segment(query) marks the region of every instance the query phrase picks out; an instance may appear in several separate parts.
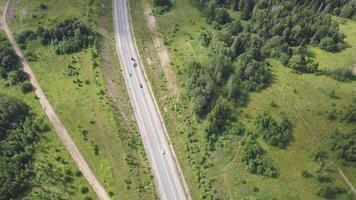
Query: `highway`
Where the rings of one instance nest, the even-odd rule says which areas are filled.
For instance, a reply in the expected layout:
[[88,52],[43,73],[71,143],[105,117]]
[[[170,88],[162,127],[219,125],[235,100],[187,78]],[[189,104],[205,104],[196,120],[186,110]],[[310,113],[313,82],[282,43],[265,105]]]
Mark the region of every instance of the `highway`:
[[12,33],[10,28],[7,23],[7,14],[9,5],[11,0],[8,0],[2,14],[0,21],[1,27],[5,32],[8,39],[15,52],[18,56],[21,62],[23,69],[28,75],[31,83],[33,87],[41,105],[48,118],[62,142],[67,149],[73,159],[77,165],[79,169],[92,187],[95,192],[100,200],[110,200],[109,196],[106,192],[104,188],[100,183],[91,170],[88,164],[71,138],[49,102],[46,97],[37,80],[33,72],[22,53],[15,40]]
[[113,0],[113,11],[116,45],[122,71],[138,125],[141,136],[149,161],[154,177],[154,179],[160,199],[167,200],[181,200],[190,199],[188,191],[177,161],[172,147],[168,139],[168,135],[163,123],[158,107],[154,99],[153,94],[146,77],[143,66],[138,53],[133,35],[131,31],[131,24],[128,1],[126,0]]

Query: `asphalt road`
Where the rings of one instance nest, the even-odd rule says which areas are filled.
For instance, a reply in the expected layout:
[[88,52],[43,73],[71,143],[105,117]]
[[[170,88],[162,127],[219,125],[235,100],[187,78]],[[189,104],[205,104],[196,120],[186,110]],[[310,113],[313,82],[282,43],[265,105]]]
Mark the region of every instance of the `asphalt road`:
[[54,128],[57,134],[67,149],[73,159],[82,173],[98,196],[102,200],[110,200],[110,198],[106,192],[103,187],[96,178],[92,172],[89,166],[77,147],[70,137],[64,126],[61,122],[57,115],[44,94],[31,69],[18,46],[8,25],[7,22],[6,16],[10,0],[8,0],[2,14],[0,22],[2,28],[5,32],[8,39],[15,52],[19,57],[22,66],[24,71],[29,75],[30,81],[41,104],[43,109]]
[[160,199],[173,200],[181,200],[190,199],[186,187],[183,176],[180,172],[178,163],[175,157],[173,149],[168,140],[168,136],[161,117],[145,75],[135,43],[131,30],[131,26],[128,3],[127,0],[113,0],[114,6],[114,21],[117,51],[119,55],[122,71],[139,128],[144,145],[146,153],[148,157],[154,177]]

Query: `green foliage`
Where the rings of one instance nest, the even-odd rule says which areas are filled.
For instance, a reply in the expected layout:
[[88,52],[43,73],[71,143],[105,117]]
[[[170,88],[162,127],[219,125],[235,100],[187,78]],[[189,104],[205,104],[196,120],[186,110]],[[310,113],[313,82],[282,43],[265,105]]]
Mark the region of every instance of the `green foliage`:
[[171,5],[171,1],[169,0],[154,0],[153,2],[155,6],[170,6]]
[[6,96],[1,94],[0,97],[0,172],[0,199],[11,199],[19,195],[30,187],[30,180],[34,175],[32,163],[33,155],[35,152],[34,145],[39,139],[38,131],[36,123],[38,122],[33,115],[30,115],[29,109],[25,104],[14,98]]
[[208,114],[207,119],[207,126],[205,130],[207,135],[206,134],[206,138],[209,143],[213,143],[217,140],[219,135],[221,135],[226,131],[227,127],[227,126],[232,118],[230,108],[228,104],[229,103],[222,99],[218,99],[220,100],[217,100],[217,103],[210,113]]
[[207,113],[211,106],[211,102],[213,99],[214,92],[215,88],[216,87],[214,82],[206,68],[205,68],[199,63],[194,61],[189,63],[187,68],[187,72],[189,79],[188,88],[189,86],[188,94],[192,99],[192,103],[194,112],[199,116],[202,116]]
[[289,60],[287,66],[296,71],[301,72],[312,73],[317,71],[317,65],[313,65],[304,55],[296,54],[297,55],[293,55]]
[[212,37],[210,32],[206,30],[204,30],[200,32],[199,37],[200,41],[202,45],[208,47],[211,41]]
[[19,59],[12,48],[10,46],[6,38],[3,34],[0,34],[0,74],[2,78],[8,79],[8,85],[16,85],[23,82],[28,79],[28,77],[26,73],[21,70],[20,66]]
[[341,115],[340,117],[341,121],[348,123],[356,123],[356,104],[353,105],[355,106],[352,106],[349,108],[345,110],[344,111]]
[[346,1],[344,2],[348,2],[341,8],[339,16],[347,18],[351,18],[355,19],[356,15],[356,1],[354,0],[349,0],[351,1]]
[[356,74],[354,74],[351,68],[339,68],[331,70],[326,70],[324,73],[332,78],[336,80],[345,82],[348,81],[356,80]]
[[317,195],[318,195],[324,198],[328,198],[327,199],[335,197],[337,195],[341,194],[346,193],[346,189],[341,187],[331,185],[327,184],[323,184],[318,188]]
[[23,82],[21,85],[21,92],[25,94],[30,92],[33,91],[33,87],[31,83],[29,82]]
[[80,190],[82,194],[87,194],[89,192],[89,188],[85,186],[81,186]]
[[215,15],[214,19],[217,23],[222,25],[227,23],[231,21],[229,13],[225,10],[227,9],[221,8],[217,8],[215,11]]
[[284,148],[289,144],[292,139],[292,128],[291,124],[288,119],[284,117],[281,122],[279,122],[272,118],[272,117],[269,113],[265,112],[263,114],[258,116],[255,123],[257,127],[257,129],[262,136],[265,141],[270,144],[274,146],[276,146],[280,148]]
[[4,135],[6,131],[12,128],[18,123],[25,120],[24,119],[29,115],[29,109],[24,103],[17,99],[7,96],[3,94],[0,94],[0,140],[6,136]]
[[16,33],[15,35],[15,39],[18,44],[26,44],[27,39],[28,40],[32,40],[36,38],[36,33],[31,30],[23,30],[21,31]]
[[329,37],[324,37],[326,38],[321,39],[319,46],[322,49],[327,50],[325,51],[336,52],[342,50],[344,48],[342,43],[336,43],[333,38]]
[[[67,19],[54,26],[56,28],[46,29],[41,26],[37,28],[36,32],[29,30],[21,31],[15,35],[16,41],[21,45],[26,45],[26,40],[32,40],[38,38],[42,45],[48,45],[53,42],[56,54],[69,54],[73,53],[78,52],[94,44],[95,36],[94,32],[87,26],[84,23],[77,19]],[[31,55],[30,54],[29,59],[36,58]]]
[[272,165],[270,158],[266,156],[266,153],[258,143],[258,142],[253,139],[249,139],[245,145],[241,153],[241,160],[245,165],[246,169],[251,173],[258,174],[269,177],[277,177],[278,175],[277,169]]
[[330,141],[330,146],[332,151],[334,151],[336,155],[339,160],[346,161],[354,163],[356,162],[356,130],[351,131],[347,133],[342,133],[337,130],[336,129],[332,135],[331,134]]
[[312,174],[306,170],[303,170],[302,172],[302,176],[305,178],[309,178],[312,177]]
[[17,56],[11,47],[6,38],[2,33],[0,36],[0,67],[6,71],[7,72],[18,69],[19,65],[18,57]]

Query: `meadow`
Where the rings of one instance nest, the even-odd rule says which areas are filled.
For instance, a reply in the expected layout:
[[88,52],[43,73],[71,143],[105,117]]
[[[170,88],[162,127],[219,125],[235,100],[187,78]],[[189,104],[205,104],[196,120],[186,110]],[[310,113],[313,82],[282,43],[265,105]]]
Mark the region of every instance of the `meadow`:
[[[216,149],[212,151],[207,150],[204,138],[205,119],[197,119],[192,111],[189,100],[186,96],[186,85],[188,80],[186,72],[186,65],[192,60],[197,60],[202,63],[209,63],[211,57],[210,50],[200,45],[199,34],[201,30],[211,30],[211,28],[197,9],[191,5],[189,0],[174,1],[171,10],[161,15],[152,13],[156,18],[160,35],[168,49],[173,68],[177,76],[178,94],[172,94],[166,86],[168,81],[158,59],[152,39],[153,35],[148,28],[144,14],[145,4],[153,8],[152,1],[144,0],[134,0],[130,2],[134,30],[139,49],[161,110],[175,150],[177,154],[193,199],[205,199],[210,192],[222,199],[322,199],[316,194],[320,184],[313,178],[304,178],[301,173],[306,170],[314,175],[321,165],[326,165],[329,175],[335,185],[347,188],[336,169],[341,168],[352,182],[355,183],[355,168],[351,166],[346,166],[337,161],[334,154],[330,150],[328,139],[335,129],[346,131],[354,130],[355,126],[349,123],[328,119],[328,114],[333,110],[345,110],[355,104],[356,90],[354,82],[339,82],[328,77],[311,74],[298,74],[285,67],[278,61],[272,59],[268,60],[273,77],[272,83],[267,88],[255,93],[251,93],[245,106],[234,105],[234,113],[239,121],[243,123],[250,131],[255,132],[254,118],[259,114],[268,111],[277,119],[285,116],[291,121],[293,129],[293,142],[285,149],[280,149],[270,146],[260,139],[259,141],[281,174],[276,178],[269,178],[249,173],[240,161],[241,145],[246,140],[230,135],[222,136],[215,145]],[[349,68],[355,65],[355,28],[356,22],[337,18],[340,23],[341,29],[346,36],[345,40],[348,48],[338,53],[328,53],[316,47],[309,47],[321,69],[342,67]],[[313,153],[320,148],[327,152],[327,158],[321,161],[313,161]],[[346,195],[337,196],[337,199],[350,198]],[[337,98],[331,98],[331,93],[336,94]],[[238,12],[231,15],[238,16]]]
[[[45,94],[93,171],[113,199],[155,199],[155,190],[137,130],[136,125],[133,120],[129,122],[123,120],[123,113],[118,112],[107,92],[103,72],[103,65],[100,58],[101,51],[100,47],[95,45],[77,53],[57,55],[53,45],[43,46],[38,40],[27,41],[25,52],[32,52],[38,58],[29,62]],[[111,21],[111,1],[72,1],[68,0],[62,1],[49,0],[45,2],[38,0],[22,0],[13,2],[12,8],[15,14],[15,18],[10,18],[10,26],[15,34],[25,30],[36,30],[39,26],[50,28],[65,19],[78,19],[85,23],[95,31],[99,31],[98,18]],[[123,106],[124,113],[126,118],[132,118],[132,112],[129,106]],[[112,41],[112,30],[111,23],[108,27],[109,40]],[[128,96],[123,91],[122,97],[127,103]],[[117,62],[113,62],[114,68],[118,70]],[[97,32],[98,43],[101,37]],[[45,5],[45,9],[41,9],[41,4]],[[116,70],[116,76],[122,76]],[[112,60],[117,59],[112,56]]]

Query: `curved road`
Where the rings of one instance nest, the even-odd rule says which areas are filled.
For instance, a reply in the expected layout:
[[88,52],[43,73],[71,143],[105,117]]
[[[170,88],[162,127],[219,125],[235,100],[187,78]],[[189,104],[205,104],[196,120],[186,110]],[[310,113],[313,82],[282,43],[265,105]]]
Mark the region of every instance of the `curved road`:
[[181,200],[190,199],[188,191],[183,177],[180,171],[173,149],[168,140],[168,136],[158,109],[145,75],[135,44],[134,38],[131,31],[131,24],[128,4],[127,0],[113,0],[113,9],[116,45],[120,60],[122,71],[134,111],[144,145],[153,173],[158,192],[161,199],[170,200]]
[[16,54],[18,55],[24,71],[29,75],[30,81],[35,90],[35,92],[49,120],[55,129],[57,134],[62,141],[65,146],[73,159],[77,165],[79,169],[90,184],[97,195],[101,200],[110,200],[110,198],[106,192],[103,187],[96,178],[92,172],[89,166],[77,147],[70,137],[64,126],[59,119],[52,107],[48,101],[35,77],[29,65],[23,55],[21,51],[18,47],[11,31],[7,23],[7,13],[10,0],[8,0],[2,14],[0,22],[2,28],[5,32],[8,39]]

